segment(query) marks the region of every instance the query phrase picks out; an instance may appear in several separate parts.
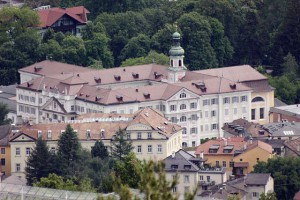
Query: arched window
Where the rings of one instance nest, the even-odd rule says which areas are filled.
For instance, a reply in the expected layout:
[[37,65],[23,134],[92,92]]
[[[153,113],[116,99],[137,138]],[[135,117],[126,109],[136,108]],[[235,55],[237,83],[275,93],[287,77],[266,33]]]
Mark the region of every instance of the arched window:
[[171,65],[173,68],[173,60],[171,60]]
[[252,99],[252,102],[264,102],[264,99],[261,97],[256,97]]
[[186,148],[187,147],[187,143],[185,142],[182,143],[182,148]]
[[186,109],[186,105],[185,104],[181,104],[180,106],[180,110],[182,110]]
[[186,93],[181,93],[180,96],[180,98],[186,98]]
[[182,62],[183,61],[179,60],[179,66],[182,66]]
[[186,120],[186,116],[181,116],[180,121],[181,122],[185,122]]
[[182,131],[182,134],[187,134],[187,129],[184,127]]

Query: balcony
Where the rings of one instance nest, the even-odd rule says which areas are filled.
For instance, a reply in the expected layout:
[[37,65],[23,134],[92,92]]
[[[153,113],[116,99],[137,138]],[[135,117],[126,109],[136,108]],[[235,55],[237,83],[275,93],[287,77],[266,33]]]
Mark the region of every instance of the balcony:
[[215,181],[211,181],[207,182],[207,181],[200,180],[199,182],[199,186],[211,186],[215,185]]

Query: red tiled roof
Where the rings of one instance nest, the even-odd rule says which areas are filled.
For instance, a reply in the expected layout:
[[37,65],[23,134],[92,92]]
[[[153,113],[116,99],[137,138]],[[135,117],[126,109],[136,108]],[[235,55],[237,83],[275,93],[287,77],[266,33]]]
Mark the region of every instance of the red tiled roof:
[[208,69],[204,70],[194,71],[195,72],[208,75],[220,77],[223,77],[232,81],[237,82],[242,82],[258,80],[264,80],[268,78],[261,74],[256,70],[249,65],[240,65],[242,66],[237,66],[218,68]]
[[[198,146],[195,154],[199,156],[202,151],[204,154],[205,155],[218,154],[228,154],[233,155],[235,150],[237,150],[242,149],[247,142],[246,141],[245,142],[243,137],[233,137],[229,138],[219,138],[214,140],[210,140]],[[213,145],[219,145],[219,147],[216,153],[210,153],[209,150]],[[233,146],[233,148],[231,152],[229,153],[224,153],[223,151],[226,146]],[[224,141],[227,140],[227,142]]]
[[38,14],[40,18],[40,23],[39,27],[49,27],[53,25],[56,21],[64,15],[67,15],[80,23],[86,23],[87,21],[86,14],[90,12],[85,8],[82,6],[78,6],[80,7],[66,8],[67,9],[59,8],[53,8],[42,10],[38,10]]

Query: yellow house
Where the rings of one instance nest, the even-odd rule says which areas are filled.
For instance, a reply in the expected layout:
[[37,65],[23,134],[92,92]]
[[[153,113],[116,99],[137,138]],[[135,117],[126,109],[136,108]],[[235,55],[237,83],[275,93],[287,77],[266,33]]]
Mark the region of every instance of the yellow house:
[[245,148],[242,153],[239,154],[234,156],[233,160],[234,164],[233,170],[233,174],[237,176],[242,176],[251,172],[254,170],[254,166],[256,165],[258,161],[262,161],[267,162],[268,159],[273,157],[274,155],[272,152],[272,146],[264,142],[258,140],[248,143],[245,147]]
[[[167,120],[162,114],[155,110],[149,108],[145,108],[130,117],[128,116],[125,117],[119,114],[117,116],[99,113],[99,115],[92,118],[86,118],[74,121],[71,125],[74,130],[77,134],[82,147],[88,150],[90,150],[97,140],[102,140],[105,146],[107,146],[109,150],[111,146],[111,141],[115,134],[120,129],[124,129],[127,134],[127,139],[132,141],[133,150],[136,154],[137,158],[148,160],[161,160],[181,149],[182,139],[182,128],[178,125],[170,123]],[[19,132],[11,135],[10,142],[12,151],[11,158],[11,173],[18,176],[24,176],[26,161],[32,150],[34,148],[36,139],[41,136],[46,141],[51,151],[56,151],[58,138],[65,130],[67,123],[52,123],[50,124],[45,124],[25,125],[19,129]]]
[[10,176],[11,168],[11,155],[9,141],[9,134],[11,130],[11,125],[4,125],[0,126],[0,172],[1,174],[6,176]]
[[227,139],[223,138],[219,138],[212,140],[210,140],[202,144],[197,148],[196,153],[195,153],[197,157],[202,157],[206,159],[207,159],[207,163],[208,163],[212,166],[221,167],[219,166],[226,167],[227,174],[231,174],[231,173],[233,169],[233,162],[234,153],[238,150],[242,149],[247,142],[241,137],[232,137]]

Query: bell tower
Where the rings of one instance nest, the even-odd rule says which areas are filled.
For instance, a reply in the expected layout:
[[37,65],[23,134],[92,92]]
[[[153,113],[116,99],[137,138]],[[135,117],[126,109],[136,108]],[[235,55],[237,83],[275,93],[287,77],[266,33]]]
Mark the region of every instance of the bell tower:
[[184,65],[183,59],[184,57],[184,50],[180,45],[180,35],[177,31],[172,35],[173,41],[173,43],[170,50],[169,49],[170,65],[168,69],[168,81],[169,83],[173,83],[177,82],[182,78],[185,76],[186,68]]

